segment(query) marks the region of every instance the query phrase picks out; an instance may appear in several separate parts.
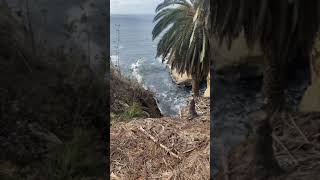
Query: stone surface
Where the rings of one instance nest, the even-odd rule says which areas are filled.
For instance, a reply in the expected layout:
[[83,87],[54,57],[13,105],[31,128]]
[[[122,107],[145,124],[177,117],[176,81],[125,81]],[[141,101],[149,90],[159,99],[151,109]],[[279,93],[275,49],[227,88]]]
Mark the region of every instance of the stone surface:
[[218,41],[214,41],[214,46],[215,52],[212,54],[214,55],[213,62],[215,72],[218,74],[228,78],[244,78],[261,76],[263,71],[263,58],[261,48],[257,45],[250,49],[247,45],[243,33],[241,33],[238,39],[234,40],[230,49],[229,49],[225,41],[220,45]]
[[318,34],[318,38],[315,42],[312,53],[310,66],[311,70],[311,84],[306,91],[304,95],[300,104],[299,110],[303,112],[320,112],[320,37]]
[[300,111],[305,112],[320,112],[320,79],[319,79],[315,82],[313,82],[311,86],[309,86],[304,95],[301,102],[300,107],[299,106]]
[[175,70],[171,70],[171,75],[172,79],[177,83],[175,84],[187,86],[191,86],[192,80],[191,76],[188,76],[187,73],[181,74],[180,74]]

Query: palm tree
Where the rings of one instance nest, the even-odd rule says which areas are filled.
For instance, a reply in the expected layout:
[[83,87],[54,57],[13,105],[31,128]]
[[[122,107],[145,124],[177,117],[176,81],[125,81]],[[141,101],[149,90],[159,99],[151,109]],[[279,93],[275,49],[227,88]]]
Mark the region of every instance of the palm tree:
[[157,57],[162,57],[162,61],[170,65],[171,69],[175,69],[179,73],[186,73],[191,76],[193,80],[192,87],[194,95],[199,96],[199,84],[200,80],[207,76],[210,70],[209,47],[209,42],[206,31],[204,11],[201,7],[200,0],[165,0],[157,6],[156,11],[157,15],[153,18],[156,23],[152,32],[153,36],[153,40],[160,36],[161,36],[157,48]]
[[[265,58],[265,67],[263,85],[263,92],[266,99],[266,103],[265,107],[266,117],[258,126],[258,130],[256,140],[255,159],[257,167],[261,167],[269,175],[276,172],[280,172],[276,161],[273,154],[271,133],[270,118],[283,109],[285,103],[284,88],[287,62],[290,58],[290,51],[294,51],[299,46],[303,45],[309,53],[312,47],[314,39],[319,28],[320,16],[320,1],[316,0],[310,0],[306,1],[300,0],[262,0],[258,1],[254,0],[210,0],[210,32],[212,36],[216,36],[221,40],[225,40],[231,44],[232,40],[236,38],[243,30],[249,47],[253,47],[254,43],[258,42],[262,48]],[[258,148],[259,144],[266,144],[264,149]]]

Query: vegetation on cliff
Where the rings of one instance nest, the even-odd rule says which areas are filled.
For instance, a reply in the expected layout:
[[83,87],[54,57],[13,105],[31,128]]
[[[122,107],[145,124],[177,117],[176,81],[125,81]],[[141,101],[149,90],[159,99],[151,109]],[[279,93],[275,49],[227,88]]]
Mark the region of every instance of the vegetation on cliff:
[[[106,107],[105,85],[89,65],[81,48],[73,44],[71,52],[60,48],[53,48],[36,40],[33,47],[29,34],[30,30],[26,29],[24,22],[15,12],[9,10],[5,4],[0,4],[0,78],[0,99],[1,113],[0,122],[1,126],[0,137],[0,179],[26,179],[30,180],[37,179],[50,179],[54,180],[69,179],[95,179],[102,178],[105,172],[106,159],[101,158],[105,152],[106,145],[105,141]],[[37,53],[32,50],[34,46]]]
[[156,118],[160,118],[162,115],[159,108],[158,108],[156,100],[154,96],[153,92],[150,91],[143,88],[142,84],[139,83],[135,80],[120,74],[118,70],[111,65],[110,82],[110,106],[111,118],[116,121],[131,120],[134,118],[145,117]]

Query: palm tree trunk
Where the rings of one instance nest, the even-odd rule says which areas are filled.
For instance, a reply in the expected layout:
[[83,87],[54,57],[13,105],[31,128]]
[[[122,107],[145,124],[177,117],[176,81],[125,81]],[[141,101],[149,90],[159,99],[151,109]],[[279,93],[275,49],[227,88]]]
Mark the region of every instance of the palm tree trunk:
[[199,96],[200,92],[199,94],[200,90],[200,80],[197,78],[193,78],[192,81],[192,91],[194,95],[195,96]]
[[265,97],[266,101],[265,107],[268,114],[272,114],[276,111],[281,111],[283,108],[285,103],[284,88],[285,80],[285,76],[286,58],[277,57],[273,56],[268,56],[265,60],[265,66],[263,80],[263,93]]
[[258,177],[267,178],[271,176],[278,175],[283,171],[280,167],[278,163],[275,158],[273,149],[272,128],[270,123],[272,118],[277,118],[278,116],[277,112],[282,111],[285,101],[284,90],[285,70],[285,66],[286,58],[275,58],[275,56],[268,56],[265,60],[265,67],[263,83],[263,92],[266,99],[265,111],[266,115],[262,119],[258,119],[255,129],[255,138],[253,152],[253,159],[256,168],[255,171]]
[[272,128],[270,124],[270,117],[267,116],[265,119],[260,120],[255,128],[255,138],[253,146],[253,161],[255,165],[255,169],[254,169],[256,176],[260,178],[261,179],[267,179],[273,176],[275,176],[280,175],[283,171],[279,165],[276,159],[275,159],[273,147],[273,139],[271,135],[272,133]]

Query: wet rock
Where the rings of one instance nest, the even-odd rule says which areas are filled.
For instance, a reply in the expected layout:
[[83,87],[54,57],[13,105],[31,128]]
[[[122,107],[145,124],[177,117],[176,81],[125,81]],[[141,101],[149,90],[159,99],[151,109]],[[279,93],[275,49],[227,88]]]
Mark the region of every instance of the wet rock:
[[171,76],[173,80],[177,85],[190,86],[191,86],[192,80],[191,76],[187,75],[187,73],[180,74],[175,70],[171,70]]

